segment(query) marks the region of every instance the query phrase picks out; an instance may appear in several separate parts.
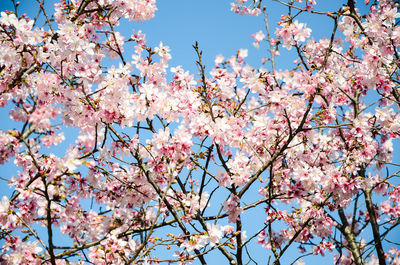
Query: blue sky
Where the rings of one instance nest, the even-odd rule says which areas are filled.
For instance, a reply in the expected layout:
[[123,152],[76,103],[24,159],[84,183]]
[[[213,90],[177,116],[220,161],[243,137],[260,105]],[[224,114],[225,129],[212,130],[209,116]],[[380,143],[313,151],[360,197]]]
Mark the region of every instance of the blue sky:
[[[265,27],[263,16],[254,17],[238,15],[230,11],[230,0],[159,0],[157,4],[158,8],[156,15],[152,20],[141,23],[132,22],[121,26],[118,30],[125,32],[124,36],[129,36],[133,29],[143,31],[147,36],[148,44],[154,47],[161,42],[171,48],[172,59],[169,63],[171,67],[179,65],[193,74],[197,74],[197,68],[195,64],[196,54],[192,46],[197,40],[203,53],[203,60],[206,66],[206,71],[210,71],[214,64],[214,59],[219,53],[228,58],[236,53],[239,48],[248,49],[249,55],[247,62],[254,67],[260,67],[262,57],[268,57],[267,47],[263,43],[258,50],[251,44],[253,40],[250,35],[261,30],[265,33]],[[333,27],[332,20],[324,16],[303,14],[296,18],[301,22],[305,22],[312,30],[312,36],[316,39],[323,37],[329,38]],[[287,13],[287,8],[273,1],[263,1],[267,6],[267,11],[270,17],[270,30],[274,33],[279,16]],[[319,0],[315,10],[322,11],[335,11],[348,1],[341,1]],[[38,8],[35,0],[22,0],[20,11],[28,13],[29,16],[33,17]],[[278,62],[278,69],[289,67],[294,58],[292,52],[285,52],[281,51],[281,56],[277,58]],[[8,115],[3,109],[0,113],[0,120],[3,121],[0,129],[5,130],[15,126],[8,121]],[[16,171],[10,163],[5,166],[0,166],[2,177],[10,178]],[[2,0],[0,4],[0,10],[12,9],[11,0]],[[0,195],[6,194],[10,196],[10,191],[3,187],[0,191]],[[258,255],[263,255],[261,247],[254,246],[259,251]],[[47,0],[47,6],[51,8],[51,3]],[[308,264],[317,264],[322,260],[318,259],[315,263]],[[328,264],[333,259],[327,258]]]

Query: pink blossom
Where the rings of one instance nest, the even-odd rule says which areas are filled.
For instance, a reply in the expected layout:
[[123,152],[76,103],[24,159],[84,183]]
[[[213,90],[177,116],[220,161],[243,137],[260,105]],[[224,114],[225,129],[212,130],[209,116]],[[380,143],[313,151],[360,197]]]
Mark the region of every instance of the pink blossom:
[[224,202],[223,206],[223,210],[227,211],[227,212],[229,216],[229,222],[236,222],[240,217],[240,215],[243,211],[239,204],[239,199],[237,196],[233,195],[227,200],[229,201]]
[[256,48],[259,48],[259,44],[263,39],[264,41],[265,35],[262,31],[258,31],[257,33],[251,34],[251,37],[253,37],[255,41],[253,44]]
[[282,28],[276,30],[275,34],[281,39],[283,43],[283,47],[288,48],[286,49],[290,50],[292,46],[301,42],[304,42],[306,38],[310,37],[311,31],[311,29],[307,28],[305,23],[299,23],[296,19],[293,23],[287,22],[281,23]]

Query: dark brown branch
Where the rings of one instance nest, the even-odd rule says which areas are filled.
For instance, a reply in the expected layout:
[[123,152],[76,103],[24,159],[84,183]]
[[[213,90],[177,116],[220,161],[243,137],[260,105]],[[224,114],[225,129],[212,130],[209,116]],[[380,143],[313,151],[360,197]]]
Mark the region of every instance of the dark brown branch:
[[339,209],[338,211],[340,219],[341,219],[342,223],[342,225],[338,224],[336,226],[342,233],[345,237],[348,243],[347,247],[348,247],[352,254],[356,265],[363,265],[364,263],[363,259],[362,259],[360,251],[360,247],[357,243],[355,238],[354,231],[351,230],[351,226],[350,226],[344,213],[343,209]]
[[372,202],[371,195],[371,190],[368,190],[364,191],[366,206],[368,211],[374,239],[375,243],[375,247],[377,252],[379,263],[379,265],[386,265],[385,256],[382,245],[381,238],[380,240],[379,226],[377,222],[376,217],[375,208]]

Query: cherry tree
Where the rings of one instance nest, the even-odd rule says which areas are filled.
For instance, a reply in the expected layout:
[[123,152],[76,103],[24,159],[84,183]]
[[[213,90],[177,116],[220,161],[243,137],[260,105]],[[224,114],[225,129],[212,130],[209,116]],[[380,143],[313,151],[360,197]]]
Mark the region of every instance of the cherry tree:
[[[230,9],[239,14],[257,16],[265,23],[265,29],[254,29],[254,47],[267,47],[261,68],[246,63],[247,50],[240,49],[228,59],[218,55],[210,71],[206,69],[200,44],[193,44],[198,73],[190,73],[181,67],[169,67],[170,49],[162,44],[152,47],[147,44],[145,32],[135,30],[127,37],[117,30],[121,23],[139,22],[153,18],[157,9],[155,0],[63,0],[50,9],[38,0],[39,13],[31,18],[18,12],[18,2],[14,2],[14,10],[0,13],[0,105],[17,127],[0,130],[0,164],[7,168],[13,162],[19,169],[6,180],[13,191],[12,196],[3,196],[0,203],[1,264],[212,264],[215,259],[224,260],[226,264],[301,264],[324,257],[331,264],[400,264],[398,233],[400,218],[400,166],[392,157],[400,135],[400,85],[399,70],[400,34],[398,1],[388,0],[358,2],[350,0],[338,10],[320,11],[315,0],[274,0],[287,9],[277,25],[268,21],[268,8],[272,1],[252,0],[234,0]],[[330,23],[326,38],[314,39],[304,15],[328,19]],[[277,65],[287,51],[295,62],[285,70],[279,70]],[[56,146],[66,144],[67,149],[56,155]],[[44,27],[37,26],[40,19],[46,23]],[[72,128],[77,134],[68,133]]]

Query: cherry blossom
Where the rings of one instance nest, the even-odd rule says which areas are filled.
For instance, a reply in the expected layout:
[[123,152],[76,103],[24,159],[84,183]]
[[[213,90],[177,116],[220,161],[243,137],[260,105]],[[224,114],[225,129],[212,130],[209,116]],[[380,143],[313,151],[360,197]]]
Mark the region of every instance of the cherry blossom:
[[[400,217],[398,148],[400,133],[399,55],[400,33],[398,3],[389,0],[357,2],[350,0],[336,10],[322,10],[315,0],[286,1],[236,0],[231,3],[233,13],[256,16],[265,26],[263,30],[253,29],[249,47],[237,47],[234,54],[216,55],[212,66],[205,65],[201,46],[196,42],[193,46],[198,72],[191,72],[181,65],[171,65],[173,52],[164,40],[153,46],[138,23],[153,18],[157,9],[155,0],[73,0],[56,3],[53,10],[39,3],[40,13],[32,18],[15,10],[0,12],[0,105],[7,119],[0,131],[0,164],[7,169],[1,177],[12,190],[0,200],[1,264],[209,264],[214,256],[228,264],[266,263],[281,264],[295,256],[289,263],[302,264],[323,259],[336,264],[398,264],[400,255],[395,237]],[[313,15],[327,26],[320,39],[314,38],[307,19]],[[265,47],[261,67],[251,64],[252,45],[259,49],[261,41]],[[276,26],[269,6],[272,2],[286,9]],[[294,63],[281,61],[290,57]],[[128,24],[130,33],[122,30]]]
[[307,39],[306,38],[310,37],[311,31],[311,29],[307,28],[305,23],[299,23],[297,19],[293,22],[291,22],[289,18],[283,17],[282,16],[282,20],[283,20],[281,24],[282,28],[277,29],[275,33],[281,39],[283,43],[283,47],[284,47],[290,50],[292,46],[300,43],[305,41]]
[[266,37],[264,33],[262,31],[258,31],[258,32],[251,35],[251,37],[253,37],[255,41],[253,44],[256,48],[259,48],[259,43],[264,40],[265,36]]

